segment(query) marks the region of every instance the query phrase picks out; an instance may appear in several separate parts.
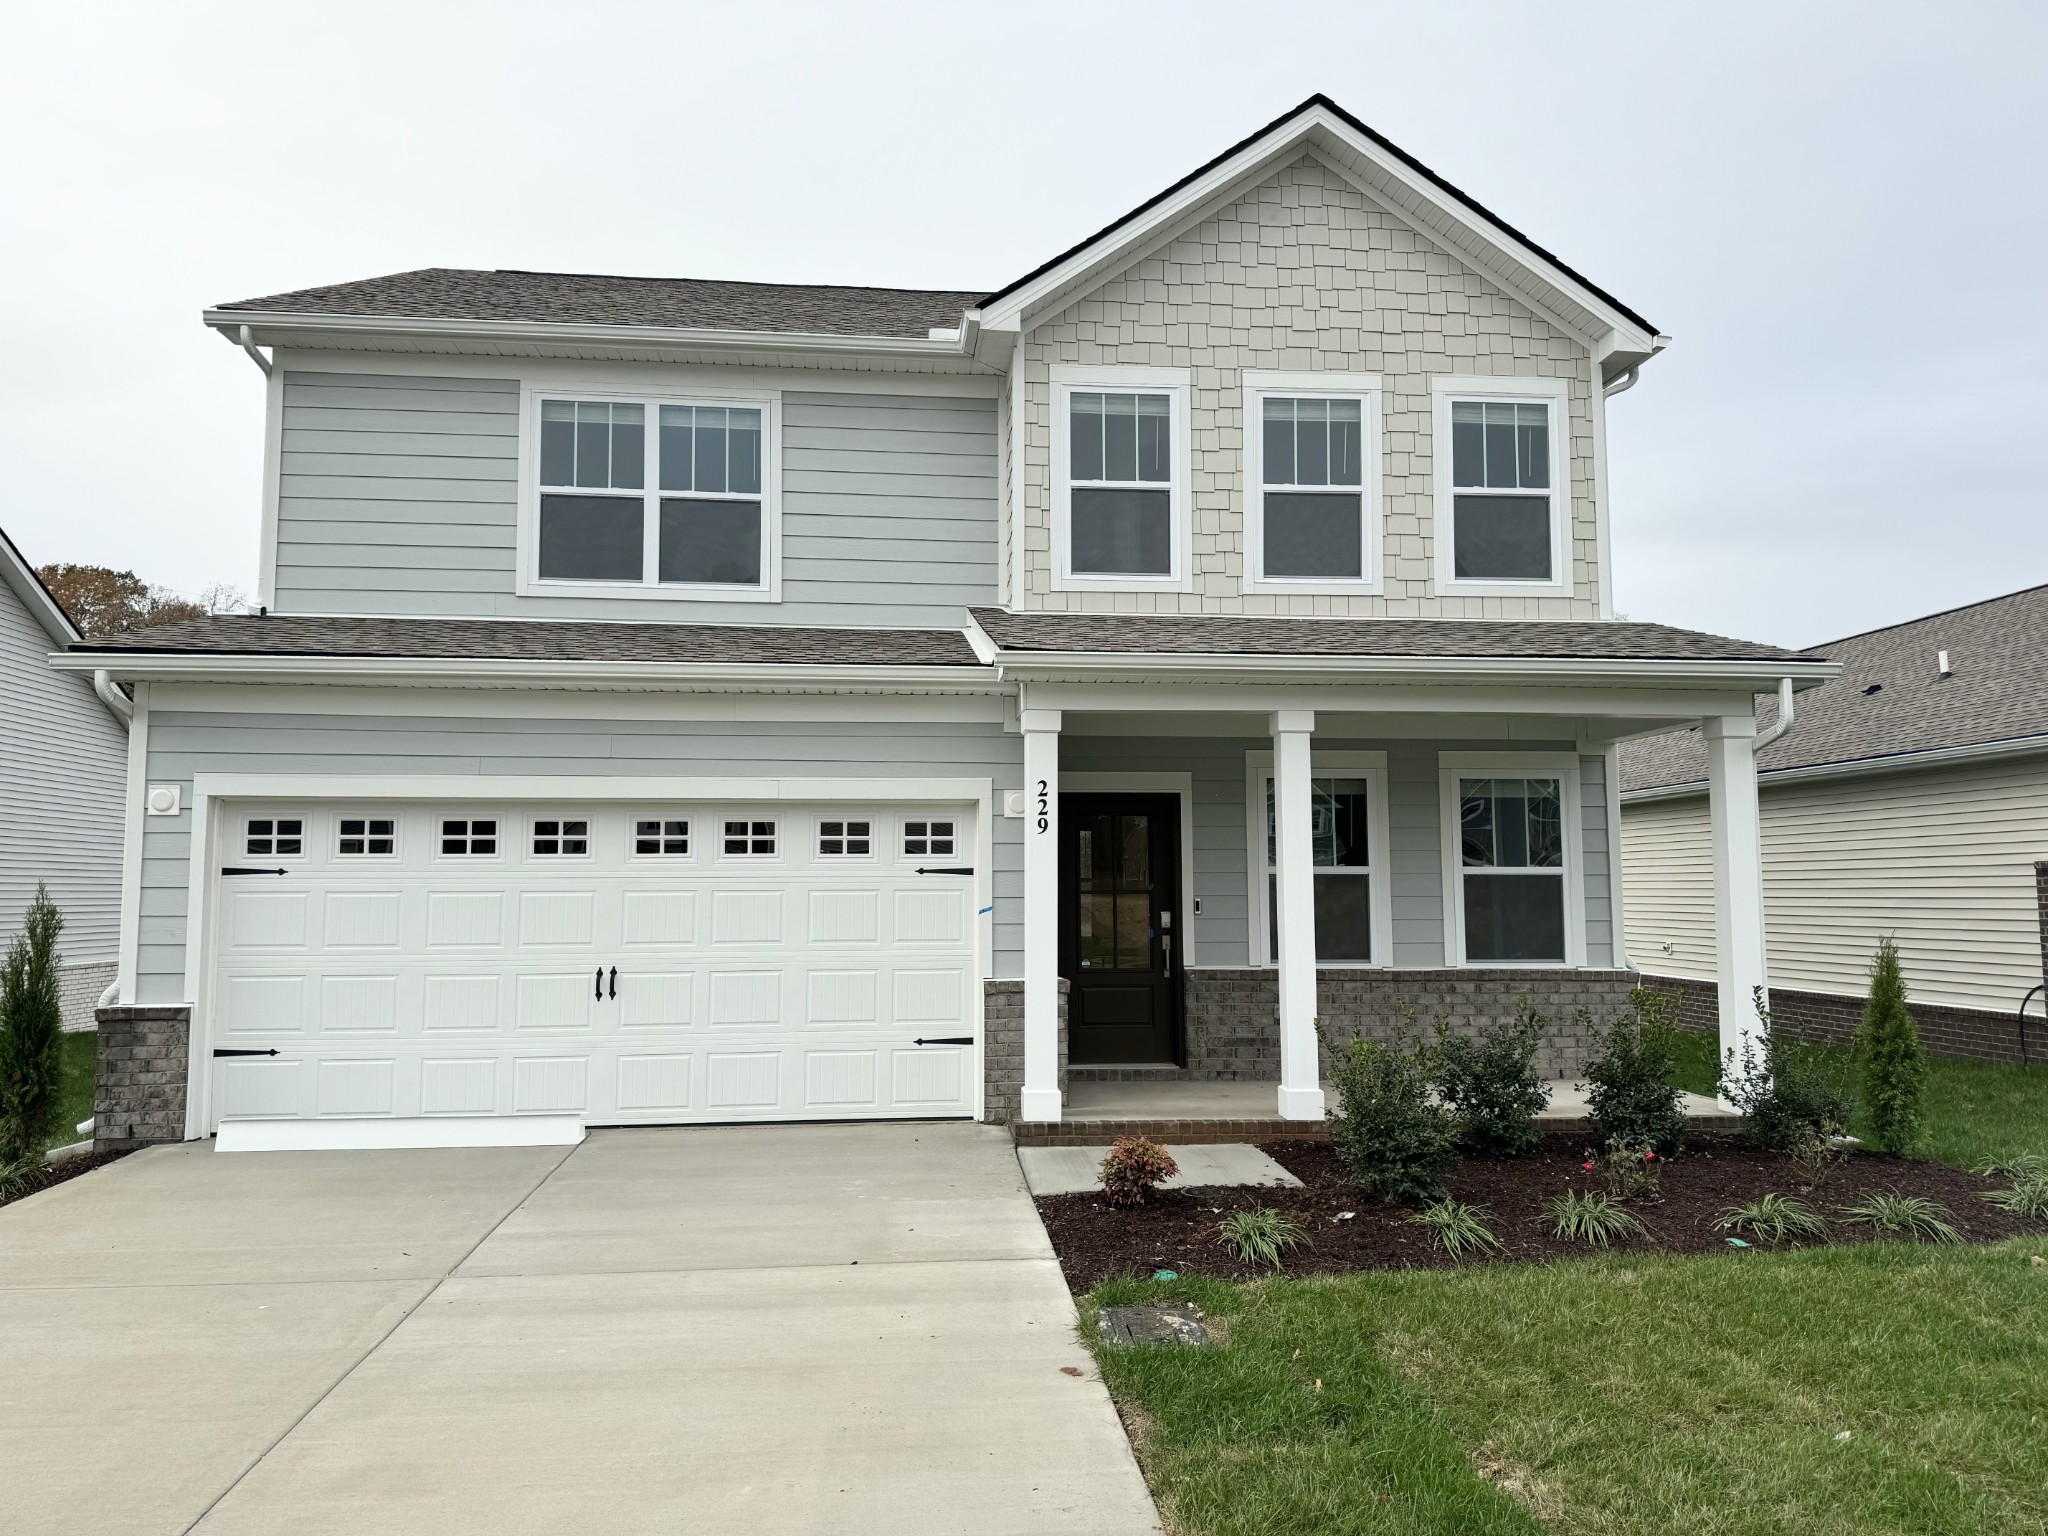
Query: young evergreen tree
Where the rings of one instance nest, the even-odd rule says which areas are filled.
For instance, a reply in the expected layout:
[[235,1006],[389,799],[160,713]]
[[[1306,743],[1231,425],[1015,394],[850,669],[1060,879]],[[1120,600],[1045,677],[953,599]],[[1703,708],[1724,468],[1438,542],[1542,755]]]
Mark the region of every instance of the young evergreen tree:
[[1918,1147],[1923,1135],[1923,1104],[1928,1067],[1915,1022],[1908,1008],[1897,949],[1891,937],[1882,938],[1872,966],[1870,992],[1856,1041],[1862,1060],[1863,1100],[1873,1143],[1886,1152],[1902,1155]]
[[0,1164],[38,1158],[55,1127],[60,1106],[62,1060],[57,940],[64,920],[41,883],[24,917],[23,926],[0,965]]

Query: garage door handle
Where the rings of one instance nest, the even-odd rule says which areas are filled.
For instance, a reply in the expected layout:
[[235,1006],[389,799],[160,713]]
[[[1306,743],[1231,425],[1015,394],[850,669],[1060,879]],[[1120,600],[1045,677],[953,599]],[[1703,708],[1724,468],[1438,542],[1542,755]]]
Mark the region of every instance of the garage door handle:
[[604,992],[603,988],[604,970],[601,966],[596,969],[594,985],[594,997],[598,1000],[603,1000]]
[[616,999],[617,968],[614,966],[610,968],[609,977],[609,995],[611,999]]
[[224,876],[273,875],[283,876],[289,872],[284,868],[267,868],[236,866],[225,866],[219,872]]
[[943,875],[972,876],[976,871],[970,867],[917,867],[914,872],[919,875]]
[[276,1049],[229,1049],[215,1048],[211,1053],[213,1058],[258,1057],[276,1057],[280,1052]]
[[933,1038],[917,1038],[912,1043],[917,1046],[936,1045],[970,1045],[974,1043],[973,1037],[937,1037]]

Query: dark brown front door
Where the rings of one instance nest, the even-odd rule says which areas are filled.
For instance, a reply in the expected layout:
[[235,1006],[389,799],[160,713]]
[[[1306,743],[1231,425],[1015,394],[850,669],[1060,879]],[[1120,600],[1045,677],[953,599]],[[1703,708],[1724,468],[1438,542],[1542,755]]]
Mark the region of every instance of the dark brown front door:
[[1173,1063],[1178,1045],[1181,949],[1179,942],[1179,800],[1171,795],[1065,794],[1060,799],[1061,857],[1061,974],[1069,980],[1069,1060],[1076,1065]]

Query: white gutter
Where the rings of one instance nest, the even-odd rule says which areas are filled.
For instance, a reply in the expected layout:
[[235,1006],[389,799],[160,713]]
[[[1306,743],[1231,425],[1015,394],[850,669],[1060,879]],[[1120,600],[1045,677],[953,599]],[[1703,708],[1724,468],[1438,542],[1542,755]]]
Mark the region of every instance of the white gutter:
[[321,337],[355,336],[390,341],[417,339],[564,346],[636,346],[680,350],[731,349],[816,353],[854,353],[946,359],[973,358],[981,324],[977,315],[966,318],[957,334],[940,337],[900,337],[729,330],[714,328],[372,316],[306,313],[204,310],[203,322],[245,348],[254,346],[254,328]]
[[[126,727],[132,724],[134,711],[132,702],[113,681],[108,670],[103,668],[94,668],[93,685],[95,693]],[[58,667],[59,671],[71,668]],[[58,664],[53,659],[53,667]]]
[[[1364,673],[1422,676],[1483,676],[1585,678],[1648,677],[1753,685],[1758,678],[1784,681],[1789,667],[1784,660],[1700,660],[1677,658],[1318,656],[1237,655],[1226,653],[1075,653],[999,651],[998,673],[1006,678],[1053,680],[1052,674],[1095,673],[1129,677],[1140,674],[1213,675],[1220,672],[1311,675],[1322,679],[1355,678]],[[1841,663],[1818,661],[1800,664],[1790,677],[1818,682],[1840,675]]]
[[[1760,787],[1924,769],[2048,753],[2048,733],[1999,741],[1926,749],[1773,770],[1757,774]],[[1624,791],[1620,797],[1624,804],[1702,796],[1708,792],[1705,779]]]

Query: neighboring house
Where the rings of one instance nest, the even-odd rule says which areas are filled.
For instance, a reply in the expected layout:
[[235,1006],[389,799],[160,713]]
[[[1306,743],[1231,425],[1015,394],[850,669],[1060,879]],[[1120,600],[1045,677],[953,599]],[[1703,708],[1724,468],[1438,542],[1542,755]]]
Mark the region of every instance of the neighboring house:
[[[1755,691],[1834,675],[1823,658],[1612,617],[1605,400],[1667,343],[1649,322],[1319,96],[996,292],[891,290],[433,269],[217,306],[204,318],[269,376],[260,616],[222,617],[99,642],[59,660],[134,683],[147,786],[132,797],[121,1028],[174,1084],[103,1110],[112,1137],[234,1133],[279,1144],[568,1136],[581,1123],[953,1115],[1054,1123],[1073,1076],[1131,1073],[1268,1083],[1275,1116],[1320,1116],[1317,1032],[1396,1029],[1406,1002],[1472,1024],[1532,996],[1559,1021],[1629,989],[1614,861],[1618,740],[1703,720],[1716,741],[1716,837],[1730,850],[1728,998],[1763,978],[1750,741]],[[1550,1070],[1575,1070],[1584,1042],[1560,1022],[1543,1043]]]
[[[1939,1053],[2009,1060],[2019,1054],[2019,1004],[2043,979],[2048,847],[2048,587],[2037,587],[1813,648],[1841,664],[1842,676],[1796,701],[1791,728],[1758,756],[1769,961],[1774,1018],[1801,1033],[1839,1039],[1853,1033],[1865,998],[1869,965],[1880,937],[1894,936],[1924,1039]],[[1713,885],[1702,742],[1690,729],[1629,743],[1622,750],[1622,815],[1629,952],[1643,971],[1699,984],[1715,976]],[[2030,1054],[2048,1048],[2036,999]],[[1777,722],[1774,699],[1759,709],[1761,727]]]
[[121,896],[122,829],[128,761],[124,698],[96,694],[93,675],[59,674],[48,665],[49,655],[79,642],[79,632],[11,541],[0,530],[0,946],[12,940],[40,881],[63,914],[61,990],[65,1028],[91,1030],[95,1006],[116,976]]

